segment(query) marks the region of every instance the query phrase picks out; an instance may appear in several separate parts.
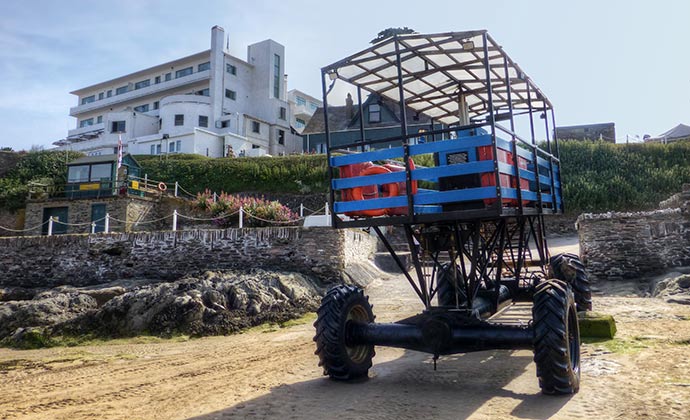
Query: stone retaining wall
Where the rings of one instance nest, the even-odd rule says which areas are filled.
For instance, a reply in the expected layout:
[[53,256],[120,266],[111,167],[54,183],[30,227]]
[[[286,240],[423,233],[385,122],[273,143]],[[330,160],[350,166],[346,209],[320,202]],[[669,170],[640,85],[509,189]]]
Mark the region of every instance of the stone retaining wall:
[[0,238],[0,286],[33,287],[54,287],[62,285],[84,286],[105,283],[118,279],[138,278],[172,280],[208,270],[260,268],[301,272],[318,278],[325,282],[342,281],[343,271],[350,265],[365,262],[375,249],[375,238],[359,230],[337,230],[330,228],[312,228],[286,227],[282,228],[266,228],[117,233],[88,235],[61,235],[57,236]]
[[577,222],[582,257],[593,280],[608,280],[641,279],[664,271],[671,267],[690,266],[690,215],[687,199],[680,208],[634,213],[582,214]]

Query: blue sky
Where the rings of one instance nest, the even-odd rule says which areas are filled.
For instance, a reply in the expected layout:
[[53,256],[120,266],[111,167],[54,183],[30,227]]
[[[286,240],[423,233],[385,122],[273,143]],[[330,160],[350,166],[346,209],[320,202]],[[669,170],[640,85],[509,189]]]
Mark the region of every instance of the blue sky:
[[37,145],[48,147],[77,125],[67,113],[78,102],[70,91],[210,48],[210,28],[216,24],[225,28],[233,55],[246,59],[246,45],[270,38],[286,46],[288,86],[320,97],[319,68],[367,47],[369,42],[382,28],[407,26],[423,33],[487,29],[554,102],[558,126],[615,121],[619,142],[629,135],[659,134],[679,123],[690,124],[690,24],[690,2],[682,1],[491,1],[368,1],[330,2],[306,0],[278,1],[260,0],[134,1],[4,0],[0,1],[0,145],[20,150]]

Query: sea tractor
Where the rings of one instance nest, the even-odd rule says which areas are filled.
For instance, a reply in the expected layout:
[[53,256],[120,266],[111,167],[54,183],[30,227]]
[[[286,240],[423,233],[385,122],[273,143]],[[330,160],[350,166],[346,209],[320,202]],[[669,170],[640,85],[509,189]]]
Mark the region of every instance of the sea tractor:
[[[434,365],[441,355],[496,349],[533,349],[540,389],[547,394],[574,394],[580,385],[580,341],[577,312],[591,309],[591,292],[585,269],[576,254],[549,255],[543,218],[563,213],[561,174],[553,106],[546,96],[485,30],[459,32],[396,35],[325,67],[321,71],[330,192],[331,222],[334,228],[365,228],[378,236],[425,307],[418,315],[392,323],[377,323],[364,290],[353,286],[336,286],[323,298],[315,324],[317,353],[325,374],[338,381],[367,377],[376,346],[390,346],[433,354]],[[363,121],[362,92],[375,95],[395,115],[396,134],[384,138],[360,123],[358,140],[348,143],[339,142],[330,130],[328,97],[337,82],[360,97],[359,121]],[[394,227],[404,232],[413,268],[409,268],[383,232]],[[527,319],[513,323],[501,315],[518,305],[527,305]],[[421,114],[430,122],[424,130],[410,129]]]

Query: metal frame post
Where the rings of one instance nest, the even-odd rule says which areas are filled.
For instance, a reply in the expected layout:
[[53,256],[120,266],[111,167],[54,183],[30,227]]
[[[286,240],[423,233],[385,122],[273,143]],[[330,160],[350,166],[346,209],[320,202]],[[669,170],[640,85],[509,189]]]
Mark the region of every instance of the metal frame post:
[[506,82],[508,107],[510,116],[510,120],[511,142],[513,154],[513,167],[515,171],[515,181],[518,204],[518,211],[521,216],[524,212],[523,205],[521,185],[521,180],[519,164],[519,158],[517,142],[515,134],[515,125],[513,112],[512,93],[512,86],[510,81],[510,77],[507,57],[504,55],[504,67]]
[[534,110],[532,106],[531,91],[531,85],[528,78],[526,81],[528,112],[529,116],[531,140],[532,144],[534,172],[535,176],[535,181],[537,189],[537,197],[539,208],[539,213],[543,212],[543,203],[539,170],[538,159],[538,148],[536,144],[536,138],[534,120],[533,118]]
[[402,65],[398,38],[397,34],[394,38],[396,61],[400,110],[401,130],[401,135],[403,143],[403,157],[405,166],[406,178],[406,190],[408,213],[409,222],[414,222],[414,198],[412,192],[411,167],[409,161],[409,146],[408,131],[406,113],[406,105],[402,72]]
[[496,186],[496,191],[497,199],[493,205],[500,213],[502,206],[502,197],[501,190],[500,173],[498,163],[498,150],[496,142],[496,133],[493,97],[493,92],[489,56],[488,37],[485,31],[482,36],[484,57],[483,58],[486,76],[486,80],[488,101],[488,117],[490,120],[492,144],[494,171]]
[[[325,81],[326,74],[325,69],[322,68],[321,75],[324,116],[324,125],[326,136],[326,151],[328,167],[329,202],[329,203],[326,203],[327,215],[328,213],[328,207],[330,203],[334,203],[335,199],[335,192],[332,187],[334,172],[331,163],[331,136],[328,118],[328,99],[327,101],[328,92],[326,86],[326,79]],[[338,227],[338,221],[334,211],[331,216],[332,217],[331,224],[334,227]]]
[[358,107],[359,117],[360,136],[362,144],[361,147],[361,151],[365,151],[365,144],[364,146],[365,139],[365,135],[363,115],[363,108],[361,92],[361,88],[359,85],[357,88]]

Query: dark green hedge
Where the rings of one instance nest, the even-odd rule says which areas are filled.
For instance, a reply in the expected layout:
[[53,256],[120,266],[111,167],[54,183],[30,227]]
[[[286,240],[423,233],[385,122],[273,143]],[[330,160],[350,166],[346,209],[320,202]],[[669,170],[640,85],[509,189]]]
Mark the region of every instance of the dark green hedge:
[[21,154],[17,165],[7,173],[5,177],[0,178],[0,208],[16,210],[24,207],[29,190],[29,183],[33,181],[44,182],[52,182],[56,184],[65,184],[67,175],[67,162],[83,156],[83,154],[76,152],[35,151]]
[[690,183],[690,142],[681,142],[669,144],[614,144],[601,142],[561,141],[560,148],[565,205],[568,213],[641,210],[656,208],[659,202],[680,191],[683,183]]
[[229,193],[246,192],[318,193],[327,191],[326,160],[323,155],[303,155],[282,157],[236,158],[221,158],[213,159],[193,155],[174,155],[167,158],[135,156],[137,160],[151,179],[168,182],[178,182],[186,190],[192,193],[203,192],[206,188],[218,192],[223,191]]

